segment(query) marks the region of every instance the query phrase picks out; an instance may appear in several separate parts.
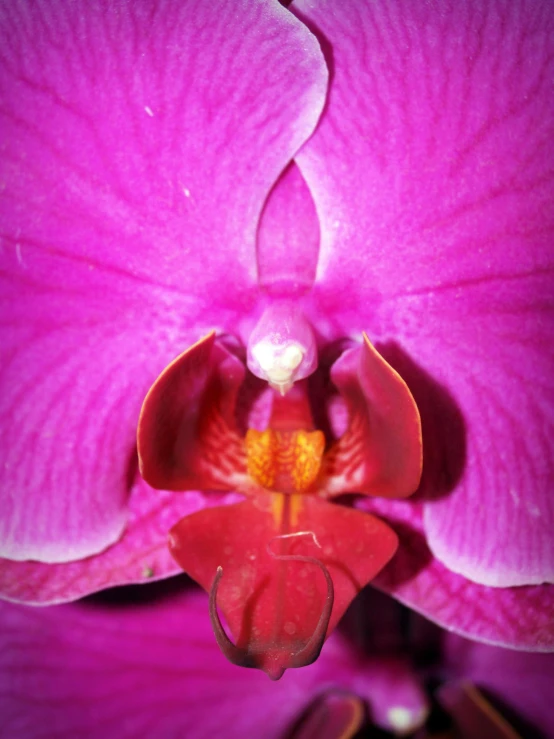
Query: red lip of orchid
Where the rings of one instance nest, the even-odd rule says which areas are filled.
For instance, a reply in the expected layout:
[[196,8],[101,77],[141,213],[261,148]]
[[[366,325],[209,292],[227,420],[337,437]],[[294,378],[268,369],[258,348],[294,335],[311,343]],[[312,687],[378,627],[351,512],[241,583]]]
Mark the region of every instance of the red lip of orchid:
[[[179,356],[158,378],[144,401],[138,428],[138,446],[141,474],[150,485],[166,489],[236,490],[247,499],[234,505],[208,508],[181,519],[170,531],[170,550],[180,567],[210,593],[210,614],[217,641],[227,657],[236,664],[260,668],[277,680],[287,668],[308,665],[316,659],[325,640],[359,590],[372,580],[396,552],[398,539],[390,527],[374,516],[327,501],[339,494],[355,492],[402,498],[416,490],[421,472],[421,433],[418,409],[405,383],[380,356],[365,337],[363,345],[348,351],[335,363],[331,375],[349,409],[349,426],[340,439],[326,441],[323,432],[314,428],[305,382],[298,384],[285,396],[273,391],[268,428],[262,431],[252,428],[241,436],[235,414],[245,369],[241,361],[216,340],[213,332]],[[235,643],[226,635],[217,612],[218,605],[225,616]]]

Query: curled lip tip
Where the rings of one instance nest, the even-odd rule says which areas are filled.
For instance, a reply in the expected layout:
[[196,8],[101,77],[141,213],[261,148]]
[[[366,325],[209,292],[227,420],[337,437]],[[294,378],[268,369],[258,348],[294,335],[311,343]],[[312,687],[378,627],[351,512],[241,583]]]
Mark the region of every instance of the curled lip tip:
[[229,639],[221,623],[217,610],[217,592],[220,581],[223,575],[223,568],[218,566],[209,596],[209,613],[216,640],[221,650],[227,659],[232,663],[241,666],[250,666],[248,656],[248,651],[238,647]]
[[319,655],[325,639],[334,603],[334,588],[332,579],[326,566],[315,558],[296,555],[278,555],[271,553],[277,560],[307,563],[319,567],[326,580],[327,590],[324,605],[317,624],[312,635],[303,647],[294,653],[284,649],[276,655],[282,659],[269,660],[269,650],[263,646],[239,647],[233,643],[226,633],[221,622],[217,609],[217,592],[223,573],[223,568],[219,565],[209,595],[209,610],[211,623],[217,643],[225,657],[232,663],[239,666],[260,668],[264,670],[273,681],[281,678],[287,668],[300,667],[310,664],[316,660]]
[[293,655],[291,659],[291,667],[300,667],[310,664],[316,660],[319,655],[325,639],[329,622],[331,617],[334,601],[334,588],[332,579],[326,566],[319,560],[312,557],[308,557],[297,555],[273,555],[277,559],[283,561],[291,561],[307,563],[319,567],[326,580],[327,592],[320,617],[312,635],[304,647]]

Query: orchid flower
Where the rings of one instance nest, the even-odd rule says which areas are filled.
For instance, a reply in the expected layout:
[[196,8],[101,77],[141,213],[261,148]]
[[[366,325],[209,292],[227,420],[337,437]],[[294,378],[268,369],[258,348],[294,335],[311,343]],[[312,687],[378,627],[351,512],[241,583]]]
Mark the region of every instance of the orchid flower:
[[[345,434],[324,454],[325,438],[321,430],[314,430],[306,391],[272,394],[267,430],[248,429],[244,441],[236,430],[237,389],[245,384],[242,364],[209,336],[179,357],[165,370],[147,395],[139,421],[138,446],[142,477],[156,488],[182,490],[194,488],[236,490],[250,499],[230,506],[213,507],[181,519],[170,531],[170,550],[183,569],[210,592],[210,611],[217,640],[229,659],[240,665],[260,667],[277,680],[287,668],[310,664],[318,655],[327,633],[334,627],[355,595],[382,569],[396,551],[397,539],[392,529],[372,515],[327,502],[323,499],[356,489],[393,497],[412,493],[420,482],[421,438],[418,412],[412,397],[402,380],[367,343],[344,354],[333,366],[333,379],[348,400],[349,420]],[[291,305],[270,305],[260,322],[272,327],[254,347],[271,340],[282,351],[293,345],[283,329],[302,329]],[[239,645],[234,645],[227,637],[217,614],[218,590],[220,602]],[[225,571],[227,581],[218,586]]]
[[[491,643],[544,652],[553,648],[554,515],[551,420],[554,416],[552,333],[552,49],[554,10],[549,1],[435,3],[298,0],[286,9],[273,0],[93,2],[18,1],[2,5],[0,107],[2,114],[2,392],[0,406],[3,440],[0,591],[5,599],[44,605],[72,600],[112,585],[164,578],[185,569],[211,593],[210,608],[217,638],[231,660],[264,668],[272,676],[312,660],[353,597],[369,581],[451,630]],[[326,500],[343,493],[364,494],[350,507]],[[220,604],[236,643],[231,643],[218,619]]]

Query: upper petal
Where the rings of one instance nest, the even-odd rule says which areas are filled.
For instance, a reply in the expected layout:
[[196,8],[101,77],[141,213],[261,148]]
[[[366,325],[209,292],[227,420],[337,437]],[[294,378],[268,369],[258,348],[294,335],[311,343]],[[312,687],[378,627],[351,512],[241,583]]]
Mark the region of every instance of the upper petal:
[[291,162],[277,181],[267,200],[260,220],[257,243],[258,278],[261,285],[271,292],[285,291],[289,295],[301,294],[311,287],[315,279],[319,253],[320,237],[319,224],[312,196],[302,175],[295,162]]
[[552,495],[554,480],[554,355],[551,338],[554,333],[553,281],[547,275],[524,280],[507,294],[501,289],[493,296],[490,288],[476,287],[470,290],[472,303],[464,317],[483,337],[472,347],[461,321],[452,323],[451,339],[460,346],[451,356],[445,371],[449,377],[447,383],[456,394],[467,428],[467,452],[465,473],[453,494],[429,502],[425,509],[424,520],[427,537],[434,554],[452,570],[480,583],[497,587],[554,582],[554,499]]
[[15,559],[70,560],[96,553],[119,537],[125,524],[128,491],[128,467],[134,451],[134,432],[142,397],[164,365],[195,338],[213,327],[235,326],[253,298],[247,290],[255,278],[255,234],[261,208],[275,179],[316,123],[325,95],[326,69],[314,37],[276,1],[194,2],[143,0],[117,3],[81,0],[68,4],[20,1],[3,5],[0,14],[2,156],[1,263],[2,281],[1,331],[2,512],[0,528],[3,555]]
[[551,87],[554,59],[554,6],[548,1],[433,3],[346,1],[338,11],[331,1],[300,0],[294,5],[319,31],[331,49],[334,74],[329,102],[319,128],[296,159],[312,192],[321,221],[322,239],[318,271],[320,311],[334,316],[330,328],[336,335],[366,328],[376,338],[392,338],[452,395],[467,427],[466,470],[454,492],[426,509],[425,524],[432,550],[451,569],[484,584],[503,586],[551,581],[554,576],[553,432],[554,404],[554,323],[553,172],[554,98]]

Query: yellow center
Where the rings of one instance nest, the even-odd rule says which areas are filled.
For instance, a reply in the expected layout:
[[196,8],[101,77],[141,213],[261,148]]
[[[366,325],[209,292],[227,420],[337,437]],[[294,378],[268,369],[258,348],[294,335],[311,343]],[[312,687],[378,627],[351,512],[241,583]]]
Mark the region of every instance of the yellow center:
[[245,439],[248,472],[251,478],[266,489],[290,494],[306,492],[315,481],[320,471],[325,442],[324,434],[320,431],[277,431],[270,429],[260,432],[253,429],[248,429]]

